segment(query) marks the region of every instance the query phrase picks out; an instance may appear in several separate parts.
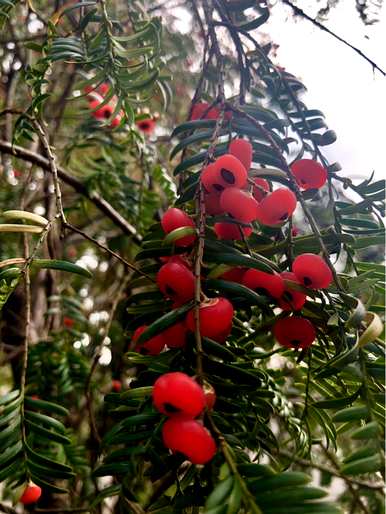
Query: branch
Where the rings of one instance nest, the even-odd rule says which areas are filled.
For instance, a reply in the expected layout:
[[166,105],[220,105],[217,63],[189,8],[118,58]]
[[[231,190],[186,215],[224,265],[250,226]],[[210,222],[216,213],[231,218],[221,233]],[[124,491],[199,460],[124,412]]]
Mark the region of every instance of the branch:
[[295,15],[298,15],[311,22],[321,30],[326,32],[333,37],[342,43],[350,48],[358,54],[370,64],[373,68],[373,69],[378,71],[384,76],[386,76],[386,72],[382,69],[372,60],[366,55],[358,48],[354,46],[338,35],[329,29],[318,21],[307,14],[301,9],[295,5],[289,0],[282,0],[283,3],[288,6],[294,11]]
[[[75,191],[88,199],[116,225],[126,234],[132,237],[138,245],[141,241],[141,237],[133,226],[125,220],[121,214],[117,211],[101,196],[96,192],[90,192],[83,183],[71,175],[62,167],[58,167],[57,172],[60,179],[75,190]],[[51,172],[49,160],[34,152],[2,140],[0,140],[0,151],[36,165],[45,170]]]

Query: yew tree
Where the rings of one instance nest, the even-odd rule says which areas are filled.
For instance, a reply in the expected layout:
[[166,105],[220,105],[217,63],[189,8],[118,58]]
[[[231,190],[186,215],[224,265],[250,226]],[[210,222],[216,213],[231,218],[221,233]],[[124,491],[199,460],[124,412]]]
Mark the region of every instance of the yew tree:
[[276,60],[266,26],[272,7],[258,0],[127,1],[0,0],[1,81],[0,90],[1,219],[0,224],[0,512],[69,512],[155,514],[379,514],[383,513],[384,365],[384,183],[364,169],[365,179],[356,181],[335,161],[325,157],[334,155],[335,134],[317,105],[306,105],[304,83]]

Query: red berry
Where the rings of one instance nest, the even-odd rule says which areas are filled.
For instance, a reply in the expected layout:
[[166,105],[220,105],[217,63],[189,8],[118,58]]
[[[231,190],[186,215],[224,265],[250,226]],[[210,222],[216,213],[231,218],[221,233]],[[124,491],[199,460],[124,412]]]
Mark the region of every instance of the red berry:
[[247,237],[251,235],[253,231],[251,227],[243,227],[237,224],[233,223],[219,222],[214,224],[214,230],[216,234],[219,239],[230,240],[243,240],[242,233]]
[[243,188],[247,182],[247,172],[244,166],[237,158],[230,154],[225,154],[217,159],[214,163],[208,165],[201,173],[201,181],[208,193],[218,193],[229,187]]
[[109,126],[110,128],[114,128],[118,126],[121,122],[123,114],[122,111],[115,116]]
[[224,212],[228,213],[231,217],[244,223],[249,223],[257,219],[258,203],[251,194],[236,187],[231,187],[226,189],[221,193],[220,200],[220,204]]
[[[162,217],[161,221],[161,225],[165,233],[167,234],[178,228],[185,227],[195,227],[195,223],[190,216],[180,209],[176,208],[169,208]],[[176,246],[183,247],[189,246],[193,244],[196,238],[196,235],[190,235],[181,238],[174,243]]]
[[169,262],[161,267],[157,274],[157,284],[163,294],[174,301],[186,303],[194,297],[195,287],[195,281],[193,273],[184,265],[176,262]]
[[202,387],[205,395],[206,407],[209,411],[213,410],[216,400],[216,393],[214,387],[206,381],[205,380]]
[[122,384],[120,380],[113,379],[111,385],[112,383],[112,389],[116,392],[122,391],[121,390],[122,388]]
[[229,146],[229,153],[237,158],[244,166],[247,171],[250,169],[253,155],[253,149],[251,143],[245,139],[237,138],[232,141]]
[[[219,342],[224,342],[231,330],[234,311],[232,304],[225,298],[220,297],[211,299],[200,305],[199,312],[200,332],[202,336],[212,339]],[[186,324],[189,330],[193,332],[195,331],[194,309],[193,309],[187,313]]]
[[37,485],[31,482],[26,486],[26,487],[19,501],[25,505],[28,505],[37,502],[40,497],[42,493],[42,492],[41,488]]
[[[165,341],[162,334],[159,334],[147,340],[145,343],[137,344],[135,347],[134,351],[146,355],[159,355],[163,349],[165,345]],[[136,342],[140,335],[144,332],[148,325],[144,325],[137,328],[133,335],[133,341]]]
[[154,384],[153,391],[153,402],[155,406],[160,412],[169,416],[174,416],[183,417],[188,419],[192,419],[198,416],[204,409],[206,404],[204,391],[200,385],[195,380],[184,373],[180,372],[171,372],[165,374],[158,378]]
[[321,289],[328,288],[333,280],[333,275],[325,260],[318,255],[310,253],[306,253],[296,257],[293,263],[292,269],[299,281],[307,287],[314,289]]
[[265,194],[270,192],[270,188],[269,183],[268,181],[262,178],[255,178],[254,183],[253,191],[253,195],[257,202],[261,202],[261,200],[267,195]]
[[276,340],[283,346],[297,348],[308,348],[313,342],[316,336],[316,332],[312,323],[307,319],[297,316],[293,316],[291,317],[278,319],[273,328],[273,334]]
[[216,120],[219,116],[219,111],[216,107],[209,108],[210,104],[206,102],[197,102],[193,107],[192,112],[190,118],[190,120],[205,119],[212,119]]
[[[285,284],[284,283],[285,290],[284,294],[279,300],[279,305],[282,309],[286,311],[293,310],[300,310],[306,302],[306,295],[299,291],[292,289]],[[291,272],[283,272],[280,274],[283,280],[289,280],[296,283],[300,284],[300,283],[295,274]]]
[[221,208],[220,201],[220,194],[216,193],[208,193],[207,195],[206,193],[204,198],[205,204],[206,214],[213,216],[222,214],[223,213],[223,209]]
[[184,322],[180,322],[173,325],[166,329],[163,333],[163,337],[166,343],[169,348],[179,348],[184,347],[186,343],[187,333],[187,329]]
[[221,279],[242,284],[243,282],[243,278],[246,271],[245,268],[240,267],[236,267],[227,271],[218,277]]
[[156,125],[155,121],[150,118],[145,119],[136,121],[136,126],[137,126],[139,130],[148,135],[150,135],[154,132]]
[[98,89],[101,95],[105,95],[109,92],[110,86],[108,83],[102,83],[99,87]]
[[273,226],[284,223],[293,213],[296,207],[297,202],[296,197],[293,192],[288,189],[280,188],[264,197],[258,205],[258,220],[262,225]]
[[312,189],[317,189],[322,187],[326,183],[327,179],[327,171],[321,164],[314,160],[310,159],[302,159],[294,162],[290,167],[292,174],[300,188],[305,190]]
[[74,319],[65,316],[63,319],[63,323],[66,328],[70,328],[71,329],[74,325],[75,322]]
[[258,294],[267,295],[277,299],[281,297],[285,290],[283,278],[279,274],[275,273],[271,274],[259,270],[253,269],[249,269],[244,275],[242,284],[257,292]]
[[108,119],[110,118],[114,110],[112,106],[108,104],[107,104],[103,106],[98,109],[97,108],[102,102],[98,101],[100,100],[94,99],[96,100],[92,100],[89,104],[90,108],[93,109],[92,116],[99,120]]
[[205,464],[213,458],[216,452],[216,445],[214,440],[209,431],[199,422],[195,420],[173,419],[169,419],[164,424],[162,428],[162,434],[164,445],[174,452],[179,452],[186,456],[187,459],[194,464]]

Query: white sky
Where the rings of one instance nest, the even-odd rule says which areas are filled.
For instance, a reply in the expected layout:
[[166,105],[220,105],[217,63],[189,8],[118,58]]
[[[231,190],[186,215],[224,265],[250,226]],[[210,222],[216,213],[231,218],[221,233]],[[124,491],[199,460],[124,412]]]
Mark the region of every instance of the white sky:
[[[271,17],[265,27],[272,40],[280,45],[277,54],[279,63],[289,71],[303,80],[309,91],[304,99],[309,107],[322,110],[326,116],[327,125],[339,135],[335,144],[325,148],[325,153],[331,162],[338,161],[342,165],[344,174],[352,177],[359,176],[367,177],[374,169],[378,179],[386,176],[384,149],[386,142],[386,110],[385,106],[386,80],[379,72],[373,72],[371,65],[352,50],[305,20],[292,17],[291,10],[278,1],[271,11]],[[328,20],[325,25],[365,53],[383,69],[386,70],[386,8],[381,12],[381,21],[372,26],[365,26],[361,21],[355,9],[353,0],[340,0],[338,6],[332,10]],[[314,1],[298,2],[304,11],[314,17],[317,9],[322,3]]]

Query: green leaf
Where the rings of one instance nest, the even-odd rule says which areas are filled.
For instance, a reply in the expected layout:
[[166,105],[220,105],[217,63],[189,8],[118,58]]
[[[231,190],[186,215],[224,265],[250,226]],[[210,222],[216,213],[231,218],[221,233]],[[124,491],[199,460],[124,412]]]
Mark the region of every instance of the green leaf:
[[311,480],[310,476],[304,473],[298,472],[284,472],[286,473],[281,473],[274,476],[273,477],[263,478],[248,481],[248,486],[251,492],[255,494],[262,494],[268,491],[279,489],[279,490],[285,487],[291,487],[300,486],[308,484]]
[[332,418],[334,422],[343,422],[354,421],[364,419],[368,416],[369,412],[367,406],[363,405],[357,406],[349,407],[345,409],[341,410],[334,414]]
[[184,226],[175,229],[167,234],[164,239],[164,243],[167,244],[172,244],[176,242],[178,240],[184,237],[188,236],[197,235],[197,231],[196,228],[189,226]]
[[31,411],[25,411],[25,419],[29,420],[36,423],[40,424],[48,428],[61,433],[64,434],[66,433],[66,429],[64,425],[59,421],[49,416],[39,413]]
[[351,438],[354,439],[371,439],[376,438],[379,434],[379,430],[377,422],[373,421],[358,429],[351,433]]
[[87,278],[91,278],[92,276],[91,272],[86,269],[82,267],[67,261],[58,260],[50,259],[35,259],[33,262],[33,266],[40,268],[47,269],[52,269],[71,273],[76,274],[83,276]]
[[2,216],[8,219],[25,219],[23,220],[31,221],[38,225],[40,225],[44,227],[48,224],[48,220],[45,218],[37,214],[25,211],[15,210],[9,210],[2,213]]
[[383,462],[381,456],[378,454],[370,457],[365,458],[353,461],[349,463],[342,466],[341,469],[342,474],[347,475],[355,475],[369,473],[373,473],[379,471],[383,468]]
[[17,443],[12,446],[9,447],[3,451],[0,455],[0,469],[4,468],[4,466],[9,465],[11,461],[12,461],[21,453],[23,448],[22,442],[20,439]]
[[279,491],[274,490],[274,491],[269,490],[256,496],[257,503],[262,506],[266,505],[269,506],[277,504],[281,505],[302,504],[306,501],[319,499],[324,497],[328,494],[324,490],[314,487],[301,487],[281,487]]
[[212,492],[211,492],[206,501],[205,506],[206,509],[211,509],[217,506],[222,504],[226,499],[230,493],[234,482],[233,476],[229,476],[229,477],[222,481],[218,483]]
[[208,279],[205,283],[206,287],[210,289],[214,289],[219,291],[222,293],[228,294],[234,297],[241,297],[247,300],[253,305],[258,305],[261,307],[265,307],[268,303],[266,297],[258,294],[244,285],[229,281],[216,279]]
[[69,416],[69,411],[62,406],[55,403],[44,400],[39,399],[35,399],[27,396],[24,398],[25,406],[30,409],[40,409],[51,413],[58,414],[64,416]]
[[39,436],[48,440],[49,441],[54,441],[61,444],[69,444],[72,442],[68,438],[63,435],[48,429],[44,428],[37,424],[32,422],[26,418],[25,420],[27,428],[32,432]]

